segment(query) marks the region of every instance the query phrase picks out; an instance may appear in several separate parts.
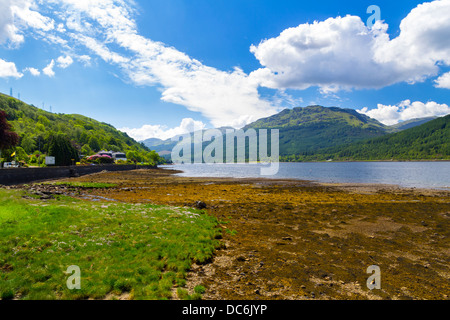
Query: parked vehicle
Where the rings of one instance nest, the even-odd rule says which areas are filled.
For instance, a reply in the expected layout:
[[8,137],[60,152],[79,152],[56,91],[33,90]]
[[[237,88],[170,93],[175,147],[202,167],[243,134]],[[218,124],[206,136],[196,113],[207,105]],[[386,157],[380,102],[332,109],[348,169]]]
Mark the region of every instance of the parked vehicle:
[[19,164],[15,162],[6,162],[3,164],[3,168],[18,168],[19,166]]

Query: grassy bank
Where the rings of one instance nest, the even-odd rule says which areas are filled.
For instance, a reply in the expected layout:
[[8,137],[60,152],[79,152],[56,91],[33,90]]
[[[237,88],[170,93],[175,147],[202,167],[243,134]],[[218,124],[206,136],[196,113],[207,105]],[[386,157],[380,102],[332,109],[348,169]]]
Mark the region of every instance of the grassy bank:
[[46,182],[41,184],[43,185],[59,186],[71,188],[94,189],[105,189],[110,188],[117,187],[117,184],[103,183],[92,183],[72,182]]
[[[127,297],[137,299],[167,299],[171,297],[175,287],[183,288],[186,283],[185,277],[193,262],[207,262],[220,242],[215,239],[220,237],[216,219],[197,210],[145,204],[132,204],[112,202],[89,202],[61,196],[54,200],[44,201],[22,198],[23,191],[0,189],[0,299],[98,299]],[[65,273],[68,267],[74,265],[79,266],[81,271],[81,290],[68,290],[66,283],[70,275]],[[181,288],[182,298],[198,298],[198,293],[191,297]]]

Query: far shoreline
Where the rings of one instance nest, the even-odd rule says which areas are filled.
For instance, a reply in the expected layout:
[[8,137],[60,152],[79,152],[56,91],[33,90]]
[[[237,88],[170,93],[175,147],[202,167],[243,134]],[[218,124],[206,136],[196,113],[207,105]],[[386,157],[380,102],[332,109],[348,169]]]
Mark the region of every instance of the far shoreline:
[[[244,177],[222,176],[212,176],[208,175],[202,176],[189,175],[189,173],[179,168],[170,168],[171,166],[196,165],[200,164],[185,164],[181,165],[171,164],[167,165],[158,166],[158,169],[167,170],[180,171],[174,174],[181,177],[190,178],[221,179],[263,179],[272,181],[276,181],[280,180],[285,181],[298,181],[309,182],[316,185],[346,187],[352,186],[354,187],[358,186],[369,187],[384,187],[394,189],[425,190],[446,191],[450,192],[450,186],[435,187],[433,186],[419,186],[405,185],[393,183],[373,182],[362,182],[344,181],[340,182],[332,181],[324,181],[305,178],[298,178],[274,176],[252,176]],[[403,162],[450,162],[450,160],[445,161],[350,161],[334,162],[337,163],[363,163],[368,162],[373,163],[378,162],[382,163]],[[322,163],[326,163],[326,161],[319,162],[280,162],[280,164],[301,163],[309,164]],[[232,163],[228,165],[243,165],[243,163]],[[258,163],[253,164],[254,165],[258,165]]]
[[[336,163],[344,163],[367,162],[420,162],[450,162],[450,159],[432,159],[416,160],[412,159],[410,160],[334,160],[330,161],[326,160],[306,161],[280,161],[277,163],[329,163],[327,162]],[[248,163],[236,163],[232,162],[234,163],[217,163],[220,164],[231,164],[229,165],[238,164],[250,164]],[[181,164],[167,163],[169,164],[158,165],[161,166],[179,165]],[[199,163],[187,163],[187,165],[192,164],[201,164]],[[261,162],[257,162],[253,164],[261,164]],[[200,163],[203,164],[207,164],[205,163]]]
[[325,163],[329,162],[334,163],[345,163],[366,162],[393,162],[391,163],[398,162],[450,162],[450,159],[429,159],[427,160],[334,160],[330,161],[326,160],[308,161],[294,161],[290,162],[280,161],[279,163]]

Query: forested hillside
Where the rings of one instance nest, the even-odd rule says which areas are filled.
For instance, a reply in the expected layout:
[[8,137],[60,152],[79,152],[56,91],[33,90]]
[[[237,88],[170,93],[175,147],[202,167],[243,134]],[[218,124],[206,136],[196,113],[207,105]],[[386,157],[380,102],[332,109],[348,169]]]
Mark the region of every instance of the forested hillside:
[[265,119],[261,119],[245,127],[245,130],[250,128],[257,129],[280,129],[280,156],[286,156],[304,153],[313,152],[334,146],[343,145],[362,140],[380,136],[386,134],[386,126],[373,119],[359,113],[352,109],[330,108],[319,106],[312,106],[303,108],[286,109],[280,113]]
[[[158,155],[142,144],[137,142],[126,134],[116,129],[112,126],[81,115],[73,114],[69,115],[63,114],[56,114],[45,111],[6,95],[0,93],[0,110],[4,110],[7,114],[7,119],[15,131],[20,137],[17,153],[21,159],[32,154],[31,161],[39,161],[36,156],[48,153],[53,136],[65,136],[76,150],[82,155],[87,156],[94,154],[101,150],[109,150],[126,153],[128,159],[147,163],[160,161]],[[10,157],[9,152],[3,152],[6,159]]]
[[419,126],[396,133],[343,146],[330,148],[316,152],[298,154],[294,156],[281,157],[283,161],[294,161],[327,160],[329,159],[342,161],[351,160],[450,160],[450,115],[447,116],[435,119]]

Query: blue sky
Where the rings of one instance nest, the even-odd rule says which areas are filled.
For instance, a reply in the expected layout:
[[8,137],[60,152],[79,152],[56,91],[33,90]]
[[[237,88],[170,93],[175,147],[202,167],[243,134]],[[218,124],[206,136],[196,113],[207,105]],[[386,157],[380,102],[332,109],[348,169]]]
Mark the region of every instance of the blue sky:
[[[441,116],[449,113],[450,83],[450,0],[422,1],[346,1],[200,0],[48,0],[0,0],[0,92],[17,96],[27,103],[58,113],[79,113],[120,128],[139,140],[152,137],[167,138],[195,127],[242,126],[259,118],[271,115],[285,108],[315,104],[356,109],[387,124],[391,124],[417,117],[434,115]],[[367,9],[371,4],[380,8],[381,21],[372,27],[367,26]]]

